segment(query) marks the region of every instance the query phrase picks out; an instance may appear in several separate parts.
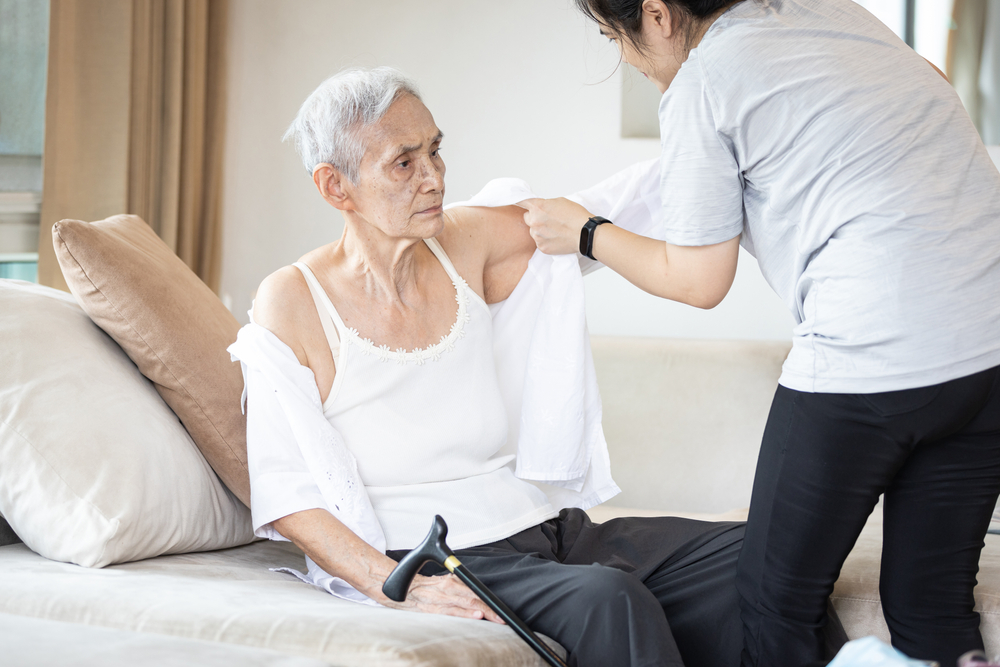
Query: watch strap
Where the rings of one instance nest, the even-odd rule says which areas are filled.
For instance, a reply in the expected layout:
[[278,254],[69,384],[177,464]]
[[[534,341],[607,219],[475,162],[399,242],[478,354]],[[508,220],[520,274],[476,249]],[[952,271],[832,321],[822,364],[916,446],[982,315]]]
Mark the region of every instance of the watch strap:
[[584,225],[581,230],[579,252],[590,259],[595,259],[592,253],[593,249],[594,231],[599,225],[607,223],[613,224],[611,221],[600,216],[592,216]]

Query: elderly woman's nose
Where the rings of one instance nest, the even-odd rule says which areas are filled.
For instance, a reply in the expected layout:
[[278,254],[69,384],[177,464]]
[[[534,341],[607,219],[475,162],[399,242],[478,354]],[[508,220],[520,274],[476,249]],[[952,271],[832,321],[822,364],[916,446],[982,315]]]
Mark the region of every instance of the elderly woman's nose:
[[445,169],[443,164],[439,164],[435,161],[431,159],[421,160],[421,174],[425,187],[432,190],[442,189],[444,185],[444,175]]

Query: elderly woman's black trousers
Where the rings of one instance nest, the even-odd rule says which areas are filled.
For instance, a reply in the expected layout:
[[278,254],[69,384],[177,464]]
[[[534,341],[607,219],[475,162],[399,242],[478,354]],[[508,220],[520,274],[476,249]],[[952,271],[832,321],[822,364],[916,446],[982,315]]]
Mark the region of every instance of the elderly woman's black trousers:
[[[554,638],[568,650],[571,667],[736,667],[743,641],[734,573],[744,530],[743,522],[711,523],[671,517],[617,519],[594,525],[583,511],[565,509],[559,517],[497,542],[455,552],[461,561],[535,631]],[[406,552],[389,552],[397,560]]]

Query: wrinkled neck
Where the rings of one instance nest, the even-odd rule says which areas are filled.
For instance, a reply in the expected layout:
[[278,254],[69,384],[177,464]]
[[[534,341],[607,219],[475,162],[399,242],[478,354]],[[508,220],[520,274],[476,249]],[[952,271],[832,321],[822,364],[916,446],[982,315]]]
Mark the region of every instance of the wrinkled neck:
[[355,278],[363,281],[367,292],[375,298],[392,302],[407,302],[418,287],[419,250],[424,240],[417,238],[397,238],[388,236],[367,222],[345,214],[345,228],[339,244],[348,272]]

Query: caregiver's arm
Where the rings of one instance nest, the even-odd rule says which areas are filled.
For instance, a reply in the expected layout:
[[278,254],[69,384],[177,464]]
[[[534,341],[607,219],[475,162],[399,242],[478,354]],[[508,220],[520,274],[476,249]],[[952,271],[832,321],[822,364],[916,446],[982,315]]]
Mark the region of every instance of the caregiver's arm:
[[[614,225],[602,224],[595,229],[593,248],[594,257],[638,287],[656,296],[707,309],[715,307],[726,296],[734,280],[738,257],[739,236],[718,244],[703,246],[678,246],[634,234]],[[533,199],[520,203],[525,209],[524,218],[539,249],[548,254],[565,254],[579,251],[580,230],[591,215],[584,207],[566,199]]]
[[395,561],[373,548],[326,510],[312,509],[291,514],[273,522],[273,527],[307,554],[326,572],[346,581],[363,594],[387,607],[492,621],[502,623],[501,619],[491,610],[467,587],[453,575],[430,577],[419,575],[415,577],[403,602],[396,602],[383,595],[381,587],[396,565]]

